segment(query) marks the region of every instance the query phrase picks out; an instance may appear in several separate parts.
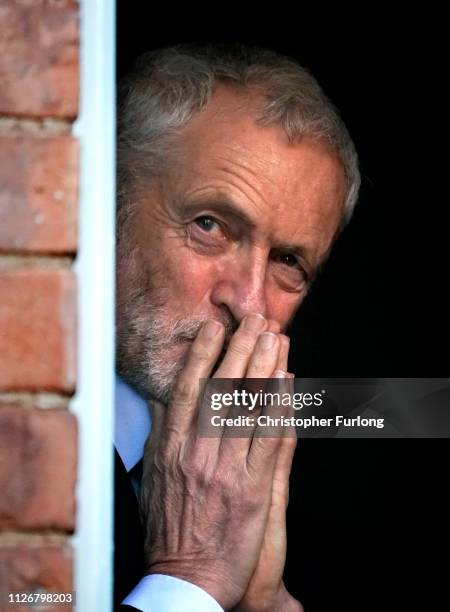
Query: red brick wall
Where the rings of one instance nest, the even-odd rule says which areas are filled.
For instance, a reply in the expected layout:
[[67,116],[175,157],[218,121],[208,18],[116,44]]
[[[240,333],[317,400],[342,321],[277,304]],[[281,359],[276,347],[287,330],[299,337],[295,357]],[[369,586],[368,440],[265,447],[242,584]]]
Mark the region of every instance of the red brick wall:
[[[39,587],[56,592],[73,591],[72,554],[67,537],[75,530],[76,421],[67,408],[76,383],[76,281],[71,268],[77,247],[78,145],[71,133],[78,106],[78,4],[73,0],[0,0],[0,594],[10,591],[36,591]],[[0,601],[0,610],[13,608]]]

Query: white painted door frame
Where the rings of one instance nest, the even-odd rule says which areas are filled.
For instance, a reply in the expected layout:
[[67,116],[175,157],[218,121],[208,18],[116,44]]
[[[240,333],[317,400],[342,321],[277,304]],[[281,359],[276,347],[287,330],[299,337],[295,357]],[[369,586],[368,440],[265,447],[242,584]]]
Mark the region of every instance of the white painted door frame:
[[79,430],[78,481],[77,490],[77,527],[73,537],[76,601],[76,610],[80,612],[112,610],[113,569],[113,457],[112,450],[114,415],[114,297],[115,191],[115,35],[116,13],[115,0],[80,0],[80,63],[81,69],[80,114],[73,131],[80,143],[79,247],[75,266],[79,287],[78,379],[77,392],[71,406],[78,418]]

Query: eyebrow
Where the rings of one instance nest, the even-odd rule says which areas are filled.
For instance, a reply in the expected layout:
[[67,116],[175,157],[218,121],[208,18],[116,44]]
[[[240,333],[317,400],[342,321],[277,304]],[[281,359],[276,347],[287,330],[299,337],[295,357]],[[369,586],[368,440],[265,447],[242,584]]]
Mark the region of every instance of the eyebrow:
[[249,215],[233,202],[223,196],[218,195],[217,197],[210,197],[182,201],[182,210],[193,214],[202,212],[205,208],[219,212],[229,217],[246,226],[249,230],[253,230],[257,228],[257,224]]
[[[254,230],[258,227],[255,221],[233,201],[225,196],[219,194],[216,196],[211,196],[200,198],[187,199],[181,202],[181,210],[193,214],[204,212],[207,209],[221,213],[232,218],[239,223],[245,226],[247,230]],[[287,253],[295,255],[301,259],[307,266],[307,273],[310,280],[315,278],[321,267],[321,262],[317,265],[311,262],[308,249],[302,245],[274,244],[273,248],[275,248]]]

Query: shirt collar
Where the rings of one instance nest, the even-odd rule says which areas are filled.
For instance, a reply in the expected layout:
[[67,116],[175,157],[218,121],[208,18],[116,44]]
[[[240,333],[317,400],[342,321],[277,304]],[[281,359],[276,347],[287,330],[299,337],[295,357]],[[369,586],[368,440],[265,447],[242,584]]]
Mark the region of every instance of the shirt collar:
[[115,433],[114,440],[116,449],[127,471],[129,471],[142,459],[144,452],[144,446],[151,429],[151,420],[150,411],[147,402],[131,387],[118,376],[116,376],[115,393]]

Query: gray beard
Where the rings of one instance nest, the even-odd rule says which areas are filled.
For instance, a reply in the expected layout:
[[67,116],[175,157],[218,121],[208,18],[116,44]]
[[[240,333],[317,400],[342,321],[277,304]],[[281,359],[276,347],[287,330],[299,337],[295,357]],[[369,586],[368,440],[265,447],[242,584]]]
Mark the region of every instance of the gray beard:
[[[165,406],[169,403],[177,376],[185,365],[189,348],[187,344],[184,354],[173,361],[170,357],[171,350],[177,345],[194,340],[203,324],[209,317],[201,315],[194,315],[168,322],[168,306],[149,306],[147,297],[140,295],[128,304],[125,324],[117,325],[117,367],[120,375],[144,397],[159,399]],[[226,320],[220,320],[225,326],[227,341],[238,326],[229,314]]]

